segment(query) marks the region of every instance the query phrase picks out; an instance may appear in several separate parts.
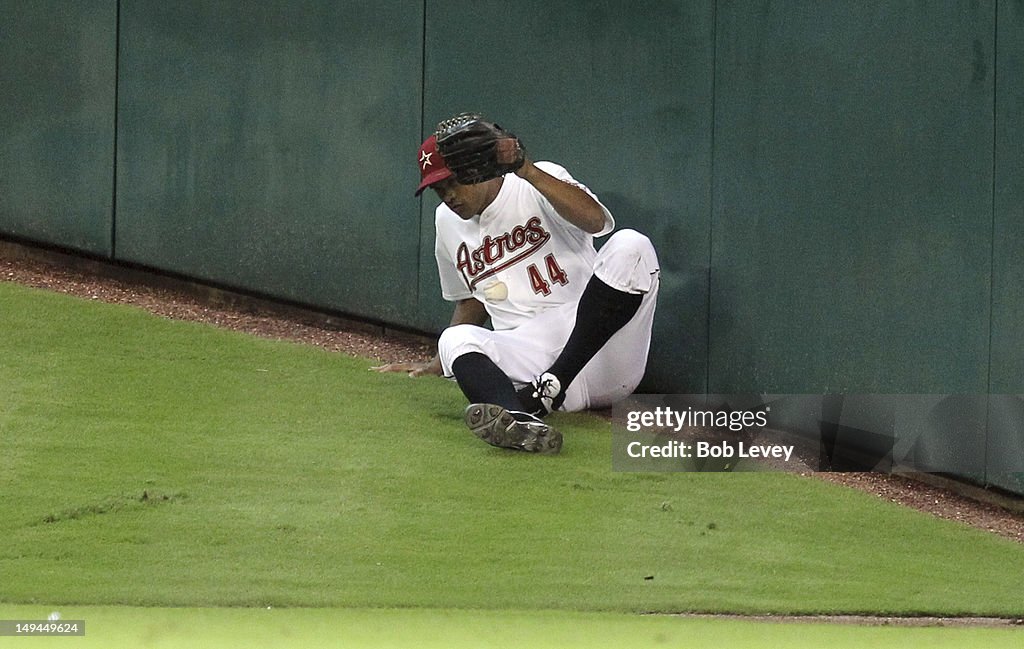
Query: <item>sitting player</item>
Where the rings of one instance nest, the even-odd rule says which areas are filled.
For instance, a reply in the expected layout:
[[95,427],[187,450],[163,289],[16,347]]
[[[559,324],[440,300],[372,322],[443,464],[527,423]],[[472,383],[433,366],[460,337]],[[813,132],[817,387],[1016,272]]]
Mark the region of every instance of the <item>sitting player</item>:
[[541,419],[551,411],[607,407],[633,392],[644,374],[659,283],[658,259],[649,238],[633,230],[617,231],[597,252],[592,239],[612,233],[614,218],[590,190],[555,163],[530,161],[517,137],[477,115],[463,114],[441,123],[418,151],[421,180],[416,195],[429,187],[442,199],[435,213],[435,251],[443,297],[455,303],[451,324],[439,338],[437,356],[427,363],[396,363],[375,368],[381,371],[405,371],[411,375],[434,374],[455,379],[470,403],[464,421],[475,435],[492,445],[532,452],[557,453],[562,445],[562,435]]

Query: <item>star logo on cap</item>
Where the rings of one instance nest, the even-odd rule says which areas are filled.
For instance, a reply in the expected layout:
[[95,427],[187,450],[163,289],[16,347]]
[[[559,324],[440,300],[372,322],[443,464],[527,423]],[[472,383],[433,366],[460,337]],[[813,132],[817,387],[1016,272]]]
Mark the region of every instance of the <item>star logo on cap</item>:
[[432,164],[430,160],[433,154],[432,152],[422,151],[421,154],[420,161],[421,165],[424,170]]

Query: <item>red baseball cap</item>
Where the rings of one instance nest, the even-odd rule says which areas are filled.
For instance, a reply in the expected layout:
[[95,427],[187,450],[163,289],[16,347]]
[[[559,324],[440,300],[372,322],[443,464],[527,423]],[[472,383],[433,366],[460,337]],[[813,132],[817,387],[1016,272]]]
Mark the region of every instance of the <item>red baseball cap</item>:
[[438,151],[436,137],[432,135],[423,142],[419,150],[418,162],[421,173],[421,182],[415,193],[416,197],[420,195],[422,191],[431,185],[446,179],[453,175],[446,165],[441,155]]

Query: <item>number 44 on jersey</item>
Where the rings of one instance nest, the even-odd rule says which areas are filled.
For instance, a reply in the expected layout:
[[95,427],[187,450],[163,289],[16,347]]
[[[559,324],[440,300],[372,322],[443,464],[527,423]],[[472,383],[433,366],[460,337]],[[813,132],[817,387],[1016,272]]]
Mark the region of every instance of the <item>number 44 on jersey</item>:
[[551,295],[551,284],[567,285],[569,281],[567,275],[558,263],[553,254],[548,254],[544,260],[547,280],[542,274],[537,264],[529,264],[527,271],[533,291],[538,294],[546,296]]

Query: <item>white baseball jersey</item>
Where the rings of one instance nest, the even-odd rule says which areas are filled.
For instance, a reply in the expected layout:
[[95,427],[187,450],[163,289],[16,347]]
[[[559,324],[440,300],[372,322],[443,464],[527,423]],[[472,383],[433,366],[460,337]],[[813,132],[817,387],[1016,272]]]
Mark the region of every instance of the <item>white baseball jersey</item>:
[[[604,205],[605,227],[595,235],[587,233],[559,216],[548,200],[530,184],[515,174],[507,174],[495,200],[478,215],[465,221],[442,203],[437,207],[435,215],[435,253],[443,296],[446,300],[455,301],[474,297],[484,304],[495,331],[515,328],[550,308],[578,301],[593,273],[596,254],[592,239],[614,230],[614,218]],[[537,167],[561,180],[578,186],[597,200],[592,192],[574,179],[562,166],[549,162],[536,162]]]

